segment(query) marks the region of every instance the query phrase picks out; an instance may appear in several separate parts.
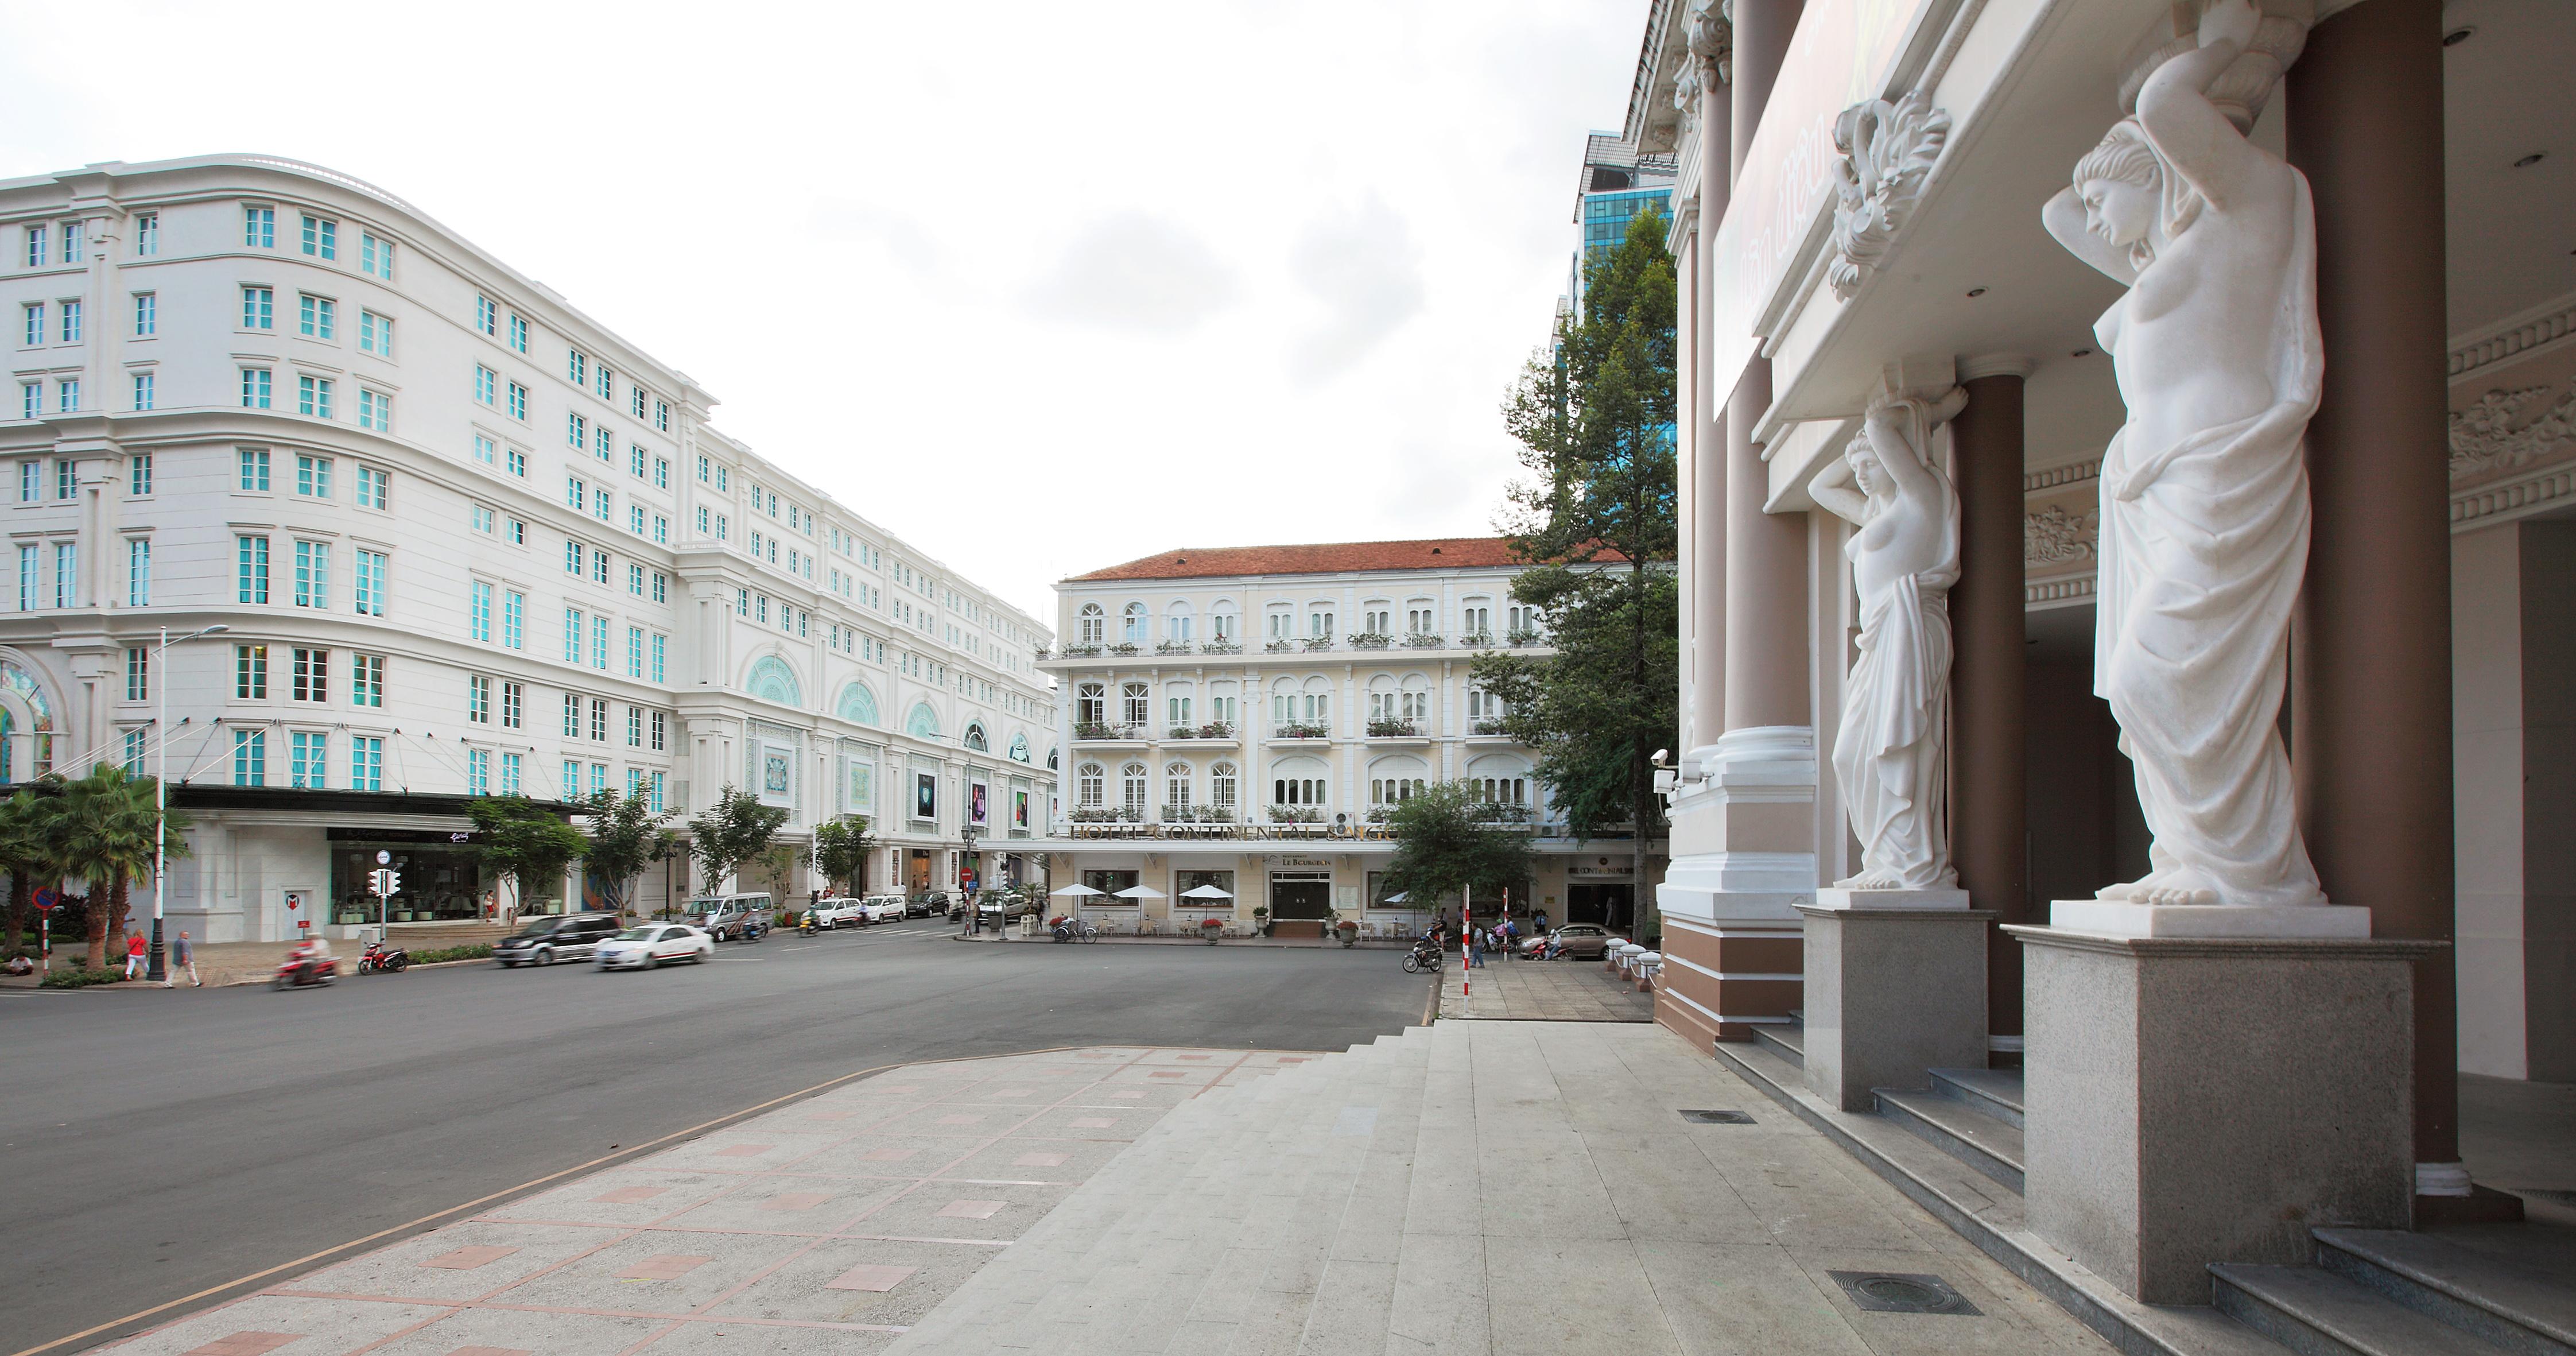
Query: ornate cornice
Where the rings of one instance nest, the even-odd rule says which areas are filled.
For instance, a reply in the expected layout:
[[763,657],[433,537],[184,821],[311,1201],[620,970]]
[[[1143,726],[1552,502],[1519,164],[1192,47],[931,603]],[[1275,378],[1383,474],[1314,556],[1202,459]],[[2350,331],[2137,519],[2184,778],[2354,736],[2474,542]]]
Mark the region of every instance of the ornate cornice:
[[2062,488],[2097,479],[2100,474],[2102,458],[2096,457],[2082,461],[2025,472],[2023,479],[2025,495]]
[[2548,395],[2551,387],[2544,385],[2511,390],[2491,389],[2467,409],[2452,411],[2449,417],[2449,473],[2453,482],[2532,464],[2576,435],[2576,388],[2527,423],[2514,425],[2526,409]]
[[2076,601],[2093,597],[2096,591],[2096,575],[2088,571],[2082,574],[2025,582],[2025,606]]
[[2482,368],[2567,339],[2576,329],[2576,299],[2563,299],[2535,314],[2508,322],[2492,332],[2477,337],[2451,350],[2447,374],[2455,379]]
[[2528,470],[2522,475],[2452,494],[2450,520],[2455,530],[2489,519],[2507,516],[2518,517],[2576,495],[2576,462],[2563,462]]
[[1948,112],[1932,107],[1928,91],[1917,89],[1892,104],[1882,99],[1865,100],[1846,109],[1836,120],[1833,135],[1840,157],[1834,164],[1836,200],[1826,279],[1838,300],[1848,301],[1872,272],[1884,265],[1945,145],[1952,124]]

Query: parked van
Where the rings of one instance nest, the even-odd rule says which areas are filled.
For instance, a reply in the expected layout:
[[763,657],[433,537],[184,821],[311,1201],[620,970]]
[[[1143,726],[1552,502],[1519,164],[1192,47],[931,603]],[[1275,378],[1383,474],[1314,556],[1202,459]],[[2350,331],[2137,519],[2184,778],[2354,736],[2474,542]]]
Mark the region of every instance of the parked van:
[[700,928],[719,941],[740,939],[746,924],[756,918],[764,929],[774,924],[773,903],[767,892],[698,897],[688,902],[683,920]]

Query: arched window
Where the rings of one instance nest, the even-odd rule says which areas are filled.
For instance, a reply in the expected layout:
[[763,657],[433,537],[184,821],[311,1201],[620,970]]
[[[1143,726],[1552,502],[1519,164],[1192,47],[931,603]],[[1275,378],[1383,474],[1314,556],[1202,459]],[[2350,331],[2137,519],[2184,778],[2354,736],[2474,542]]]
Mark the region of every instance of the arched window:
[[1031,748],[1025,734],[1015,734],[1009,744],[1007,757],[1024,764],[1031,762]]
[[1210,619],[1209,638],[1218,643],[1239,641],[1240,634],[1233,605],[1229,602],[1220,602],[1214,606]]
[[1440,630],[1437,605],[1431,599],[1420,598],[1408,601],[1405,612],[1407,635],[1429,636],[1438,634]]
[[1141,818],[1147,803],[1147,768],[1140,762],[1130,762],[1121,769],[1122,809],[1137,818]]
[[1147,608],[1142,602],[1130,602],[1124,609],[1122,621],[1122,643],[1141,643],[1147,640]]
[[1374,809],[1389,808],[1427,789],[1428,763],[1419,757],[1396,756],[1376,760],[1369,768],[1369,804]]
[[1501,723],[1505,714],[1502,700],[1494,694],[1472,686],[1467,693],[1467,715],[1470,731],[1479,734],[1501,734]]
[[1308,724],[1328,730],[1331,723],[1331,680],[1321,676],[1307,678],[1301,698],[1302,719]]
[[1271,688],[1271,722],[1274,734],[1298,722],[1297,690],[1295,680],[1283,677],[1274,681]]
[[1219,762],[1211,768],[1210,803],[1219,809],[1232,810],[1237,802],[1238,771],[1232,762]]
[[1370,599],[1363,604],[1362,632],[1375,636],[1391,636],[1392,607],[1387,599]]
[[1080,609],[1077,619],[1078,644],[1095,646],[1105,643],[1105,613],[1097,603],[1087,603]]
[[1404,678],[1399,696],[1399,719],[1424,724],[1432,719],[1431,696],[1427,677],[1421,674],[1411,674]]
[[1167,722],[1172,731],[1194,730],[1196,717],[1193,685],[1184,681],[1165,683]]
[[916,703],[907,716],[906,733],[925,739],[936,739],[939,735],[939,723],[935,710],[926,701]]
[[1185,644],[1194,640],[1194,617],[1190,605],[1185,601],[1175,601],[1168,606],[1165,617],[1165,641]]
[[789,707],[801,707],[801,689],[792,667],[784,660],[773,654],[756,660],[749,669],[745,683],[745,692],[753,698]]
[[1395,718],[1397,693],[1395,679],[1382,673],[1369,680],[1367,718],[1372,722]]
[[1164,803],[1167,815],[1174,811],[1187,812],[1192,802],[1192,768],[1188,763],[1176,761],[1168,764],[1165,770],[1165,794]]
[[1490,636],[1492,632],[1492,607],[1489,599],[1481,597],[1465,599],[1461,614],[1461,634],[1469,637]]
[[1309,604],[1307,615],[1307,638],[1329,641],[1335,636],[1336,617],[1333,603],[1328,600],[1317,600]]
[[1060,770],[1059,757],[1059,750],[1051,746],[1045,766],[1051,771]]
[[1075,717],[1077,725],[1094,725],[1105,724],[1107,719],[1105,691],[1105,684],[1095,681],[1081,683],[1077,688]]
[[975,751],[988,751],[988,740],[985,730],[979,722],[969,724],[962,737],[963,747]]
[[1127,682],[1122,685],[1122,703],[1119,723],[1133,727],[1143,727],[1150,718],[1148,687],[1144,682]]
[[1101,764],[1087,762],[1079,767],[1077,774],[1078,805],[1085,808],[1100,808],[1103,803],[1105,773]]
[[844,686],[836,704],[836,710],[840,718],[858,724],[876,727],[880,722],[879,708],[872,691],[863,683],[854,680]]

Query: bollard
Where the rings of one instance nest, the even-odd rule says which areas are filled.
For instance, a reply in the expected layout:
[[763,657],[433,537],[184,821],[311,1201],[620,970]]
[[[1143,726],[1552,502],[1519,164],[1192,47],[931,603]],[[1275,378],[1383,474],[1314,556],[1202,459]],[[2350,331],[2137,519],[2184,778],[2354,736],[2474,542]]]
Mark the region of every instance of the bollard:
[[1659,972],[1663,959],[1660,953],[1655,951],[1645,951],[1637,959],[1637,978],[1636,987],[1638,992],[1650,992],[1654,989],[1656,976]]

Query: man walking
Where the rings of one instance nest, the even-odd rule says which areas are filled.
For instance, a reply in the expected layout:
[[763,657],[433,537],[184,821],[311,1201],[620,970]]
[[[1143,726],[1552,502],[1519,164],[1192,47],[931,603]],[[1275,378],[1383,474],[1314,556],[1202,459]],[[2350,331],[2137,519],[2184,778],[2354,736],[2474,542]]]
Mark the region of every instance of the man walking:
[[189,932],[182,930],[171,950],[163,984],[165,988],[175,987],[174,981],[179,972],[184,970],[193,987],[202,987],[202,981],[196,969],[193,953],[193,946]]
[[142,933],[136,932],[127,936],[124,978],[130,980],[136,979],[145,972],[147,965],[146,942]]

